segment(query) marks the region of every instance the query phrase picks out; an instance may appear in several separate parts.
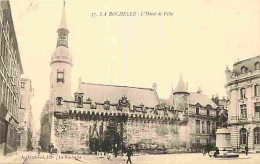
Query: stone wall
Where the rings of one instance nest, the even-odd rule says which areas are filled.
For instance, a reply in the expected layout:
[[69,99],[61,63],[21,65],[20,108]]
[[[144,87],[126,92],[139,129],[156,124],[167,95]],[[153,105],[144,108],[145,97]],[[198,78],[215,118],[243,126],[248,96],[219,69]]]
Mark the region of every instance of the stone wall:
[[84,121],[72,119],[57,119],[55,123],[55,129],[56,143],[58,148],[63,152],[70,152],[83,153],[87,153],[89,150],[89,134],[95,122],[91,121]]
[[172,148],[173,141],[174,141],[178,133],[178,130],[176,125],[157,123],[159,122],[154,123],[134,122],[128,122],[127,125],[127,142],[130,144],[141,144],[145,146],[142,148],[150,148],[151,145],[155,145],[162,146],[166,148]]
[[[108,121],[96,120],[98,121],[88,120],[80,120],[68,118],[66,119],[56,119],[55,124],[55,130],[56,144],[59,149],[63,152],[72,153],[90,153],[90,139],[92,135],[92,138],[95,132],[99,138],[101,133],[105,133],[108,125]],[[117,127],[118,133],[121,134],[122,132],[123,141],[124,143],[137,145],[141,149],[148,149],[153,146],[169,148],[173,148],[176,143],[178,136],[178,129],[176,124],[169,124],[156,122],[152,123],[136,121],[127,121],[126,123],[122,122],[123,127],[121,130],[120,126]]]

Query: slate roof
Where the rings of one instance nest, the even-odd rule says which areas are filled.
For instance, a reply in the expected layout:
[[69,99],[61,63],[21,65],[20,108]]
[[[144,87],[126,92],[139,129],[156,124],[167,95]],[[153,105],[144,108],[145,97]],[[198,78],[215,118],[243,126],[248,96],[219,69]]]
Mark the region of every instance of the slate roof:
[[188,92],[188,90],[186,86],[182,77],[182,75],[181,75],[177,85],[174,91],[174,93],[184,93]]
[[241,69],[243,66],[247,68],[248,70],[247,72],[256,70],[255,69],[255,65],[256,63],[260,63],[260,55],[258,56],[257,56],[250,58],[234,63],[233,67],[233,71],[238,74],[239,74],[243,73],[241,71]]
[[199,103],[201,106],[206,107],[208,105],[209,105],[214,109],[216,109],[218,107],[208,96],[201,94],[193,92],[190,92],[189,97],[189,102],[191,105],[195,105]]
[[130,101],[130,105],[136,105],[138,106],[142,104],[148,107],[154,107],[159,104],[159,99],[157,93],[153,89],[147,88],[141,88],[125,86],[108,85],[100,84],[86,83],[82,82],[81,84],[82,90],[84,94],[84,99],[90,98],[93,102],[97,102],[102,103],[109,99],[110,103],[115,103],[115,104],[119,102],[119,100],[122,100],[122,97],[126,96],[128,101],[129,99]]

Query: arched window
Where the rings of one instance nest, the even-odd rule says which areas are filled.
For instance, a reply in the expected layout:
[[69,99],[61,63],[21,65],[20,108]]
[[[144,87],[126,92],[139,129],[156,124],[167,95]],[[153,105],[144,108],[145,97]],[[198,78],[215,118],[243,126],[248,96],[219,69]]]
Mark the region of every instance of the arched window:
[[255,65],[255,70],[259,70],[260,68],[260,63],[258,62],[256,62]]
[[241,73],[246,73],[247,71],[247,67],[243,66],[241,68]]
[[240,144],[247,144],[247,130],[245,128],[241,128],[240,131]]
[[257,126],[254,130],[254,144],[260,144],[260,128],[258,127]]
[[82,97],[80,96],[78,96],[77,101],[78,108],[79,107],[83,105],[82,101]]

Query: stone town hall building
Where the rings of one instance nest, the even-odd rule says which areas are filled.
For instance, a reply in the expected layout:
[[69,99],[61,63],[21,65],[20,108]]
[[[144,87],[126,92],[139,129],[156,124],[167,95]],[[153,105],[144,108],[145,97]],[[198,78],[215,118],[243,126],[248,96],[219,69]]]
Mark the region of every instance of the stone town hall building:
[[87,153],[95,151],[100,148],[106,151],[112,147],[116,147],[120,148],[123,144],[133,145],[135,149],[168,149],[181,148],[187,152],[193,147],[198,149],[200,145],[208,142],[215,143],[214,132],[218,106],[206,96],[199,93],[189,93],[187,87],[181,78],[175,90],[170,98],[164,102],[160,102],[156,89],[156,84],[151,88],[144,88],[97,84],[85,83],[80,80],[78,90],[74,93],[74,97],[71,96],[71,79],[72,59],[68,47],[68,37],[69,31],[66,24],[65,9],[64,5],[61,22],[57,31],[58,35],[56,50],[51,57],[50,94],[50,98],[47,100],[42,112],[41,125],[41,137],[40,142],[43,149],[47,150],[51,142],[60,152],[83,153]]

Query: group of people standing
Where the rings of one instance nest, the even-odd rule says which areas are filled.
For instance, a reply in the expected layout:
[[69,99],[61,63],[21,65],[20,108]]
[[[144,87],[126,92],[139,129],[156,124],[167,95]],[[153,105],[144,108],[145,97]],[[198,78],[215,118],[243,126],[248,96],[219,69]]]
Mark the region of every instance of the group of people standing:
[[[131,162],[129,163],[132,164],[131,157],[133,155],[133,151],[132,147],[129,146],[127,147],[123,145],[122,148],[122,153],[124,161],[126,161],[126,163],[127,163]],[[108,150],[106,154],[107,154],[107,158],[108,160],[112,160],[113,159],[113,155],[116,159],[118,155],[118,150],[116,146],[115,148],[111,149]],[[105,153],[102,151],[97,150],[97,154],[98,158],[103,158],[105,157]]]

